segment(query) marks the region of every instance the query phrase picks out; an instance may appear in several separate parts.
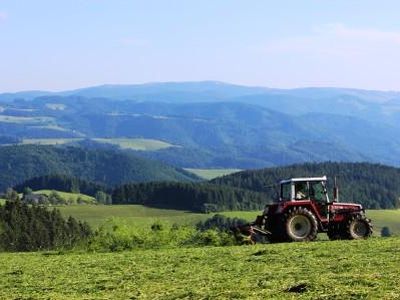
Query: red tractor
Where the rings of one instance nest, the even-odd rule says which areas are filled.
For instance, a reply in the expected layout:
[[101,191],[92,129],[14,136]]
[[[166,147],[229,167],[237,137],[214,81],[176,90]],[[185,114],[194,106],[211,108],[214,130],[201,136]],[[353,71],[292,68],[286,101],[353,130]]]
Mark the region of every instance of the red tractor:
[[304,178],[293,178],[286,180],[280,181],[280,196],[278,201],[273,204],[267,205],[262,215],[257,217],[255,221],[247,225],[248,234],[256,241],[260,235],[266,236],[270,242],[310,241],[314,240],[319,232],[326,232],[330,240],[341,239],[360,239],[369,237],[372,233],[372,228],[371,221],[365,216],[365,212],[360,204],[346,203],[338,203],[338,190],[335,179],[334,197],[334,201],[330,201],[326,187],[328,178],[324,177]]

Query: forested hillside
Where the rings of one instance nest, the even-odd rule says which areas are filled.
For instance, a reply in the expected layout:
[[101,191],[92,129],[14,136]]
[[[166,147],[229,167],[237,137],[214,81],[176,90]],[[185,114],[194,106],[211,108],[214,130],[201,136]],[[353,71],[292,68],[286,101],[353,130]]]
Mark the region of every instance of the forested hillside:
[[259,210],[266,204],[278,198],[278,181],[293,177],[318,176],[328,175],[328,190],[332,198],[333,180],[337,176],[340,192],[340,201],[361,203],[367,208],[396,208],[400,206],[400,169],[381,165],[365,163],[337,163],[329,162],[317,164],[300,164],[285,167],[243,171],[215,179],[207,183],[201,182],[186,183],[182,182],[147,182],[143,183],[131,182],[118,186],[113,189],[94,183],[69,176],[54,175],[35,178],[28,180],[16,187],[17,191],[23,191],[24,187],[29,187],[34,190],[42,189],[57,190],[69,192],[76,191],[94,196],[96,192],[100,190],[112,194],[113,204],[142,204],[148,206],[206,212],[211,211],[236,210]]
[[97,149],[92,150],[76,147],[62,147],[30,145],[21,145],[17,146],[8,146],[0,148],[0,190],[17,185],[29,179],[45,175],[58,174],[74,176],[83,179],[111,186],[128,182],[163,181],[188,181],[199,180],[196,176],[189,172],[166,165],[162,163],[138,157],[131,153],[126,153],[121,151]]
[[[76,139],[107,140],[112,143],[122,139],[149,139],[173,146],[149,151],[137,151],[137,155],[162,161],[175,166],[187,168],[238,168],[243,169],[279,166],[305,162],[340,161],[366,161],[399,166],[400,149],[399,130],[400,119],[398,93],[339,89],[313,89],[279,90],[244,87],[211,82],[195,83],[172,83],[129,86],[105,86],[58,93],[38,94],[32,98],[28,94],[24,94],[28,100],[16,99],[1,103],[1,98],[8,99],[11,95],[0,96],[0,144],[28,142],[46,143],[45,138],[64,143],[67,138],[76,143]],[[103,147],[97,142],[91,146]]]
[[202,183],[185,183],[158,182],[154,183],[129,184],[118,187],[114,190],[112,196],[114,204],[139,204],[163,208],[188,210],[192,211],[205,212],[232,210],[254,210],[261,209],[266,203],[265,195],[261,193],[251,191],[227,186],[220,186]]
[[368,208],[394,208],[400,206],[400,169],[377,164],[361,163],[339,163],[329,162],[313,164],[309,163],[277,168],[270,168],[258,170],[249,170],[225,176],[212,180],[212,184],[225,185],[266,193],[268,199],[277,199],[278,183],[280,180],[294,177],[319,176],[327,175],[329,179],[329,191],[332,191],[334,176],[337,176],[338,183],[340,188],[340,201],[345,202],[354,202],[361,203]]

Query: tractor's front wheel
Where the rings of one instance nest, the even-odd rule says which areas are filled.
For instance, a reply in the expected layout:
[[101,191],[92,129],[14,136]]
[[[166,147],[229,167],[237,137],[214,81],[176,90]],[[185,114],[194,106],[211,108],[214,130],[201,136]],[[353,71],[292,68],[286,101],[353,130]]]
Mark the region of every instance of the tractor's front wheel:
[[362,239],[370,237],[372,235],[373,231],[372,225],[370,219],[367,219],[365,216],[361,215],[355,215],[350,218],[347,222],[346,231],[346,237],[349,239]]
[[306,241],[310,241],[314,240],[317,236],[318,228],[317,220],[313,213],[306,208],[300,207],[296,207],[291,210],[286,214],[285,221],[285,230],[288,240],[297,242]]

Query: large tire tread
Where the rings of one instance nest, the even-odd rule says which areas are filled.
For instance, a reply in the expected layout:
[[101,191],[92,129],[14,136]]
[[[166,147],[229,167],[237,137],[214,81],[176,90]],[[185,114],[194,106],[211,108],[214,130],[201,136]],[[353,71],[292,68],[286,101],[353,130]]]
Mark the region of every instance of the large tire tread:
[[[357,214],[350,217],[345,224],[345,228],[344,237],[351,240],[356,239],[363,239],[367,238],[371,236],[373,232],[373,227],[371,223],[371,220],[360,214]],[[367,227],[367,231],[365,235],[364,236],[360,236],[355,233],[352,229],[352,224],[355,222],[363,222]]]
[[[288,241],[300,242],[305,241],[312,241],[316,239],[318,231],[318,224],[317,220],[315,216],[311,211],[304,207],[295,207],[291,209],[285,214],[284,222],[285,234]],[[310,220],[311,229],[309,233],[306,237],[302,238],[296,238],[290,235],[289,230],[288,228],[290,219],[298,215],[302,215],[308,218],[309,222]]]

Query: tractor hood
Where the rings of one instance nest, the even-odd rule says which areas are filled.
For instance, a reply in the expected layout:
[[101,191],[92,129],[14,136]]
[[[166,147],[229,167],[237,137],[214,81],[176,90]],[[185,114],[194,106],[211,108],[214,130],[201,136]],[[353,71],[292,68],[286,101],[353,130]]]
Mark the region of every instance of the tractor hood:
[[335,202],[337,203],[333,203],[331,207],[332,210],[356,210],[358,211],[363,210],[362,206],[361,204],[351,203],[339,203]]

